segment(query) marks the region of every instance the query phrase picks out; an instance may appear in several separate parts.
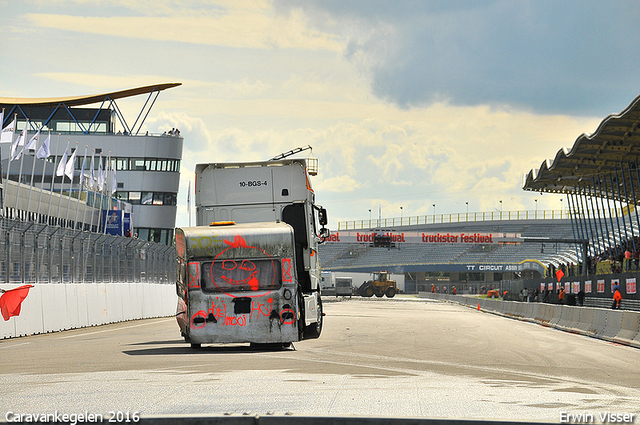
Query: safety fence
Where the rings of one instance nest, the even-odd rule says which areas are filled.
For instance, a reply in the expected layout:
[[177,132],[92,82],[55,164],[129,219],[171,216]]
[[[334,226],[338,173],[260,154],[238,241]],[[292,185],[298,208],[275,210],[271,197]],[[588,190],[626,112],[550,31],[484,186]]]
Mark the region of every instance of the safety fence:
[[515,319],[538,324],[573,333],[640,348],[640,312],[634,311],[560,305],[541,303],[525,303],[521,302],[496,300],[446,294],[437,294],[421,292],[418,298],[426,298],[457,303],[471,308],[496,314]]
[[173,284],[176,276],[175,247],[137,239],[90,232],[0,217],[0,283],[82,283],[139,282]]
[[423,215],[417,216],[408,216],[362,220],[342,221],[338,222],[338,226],[337,230],[342,230],[378,228],[385,228],[397,226],[404,226],[449,223],[478,222],[494,221],[535,220],[553,220],[570,219],[569,210],[522,210],[520,211],[498,211],[476,212]]

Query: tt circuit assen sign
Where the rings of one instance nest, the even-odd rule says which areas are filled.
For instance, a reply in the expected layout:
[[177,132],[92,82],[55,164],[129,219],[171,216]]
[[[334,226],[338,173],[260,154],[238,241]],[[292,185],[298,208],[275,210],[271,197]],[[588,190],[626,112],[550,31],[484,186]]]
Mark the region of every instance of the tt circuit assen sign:
[[458,233],[454,232],[440,233],[410,232],[398,232],[383,230],[376,230],[367,232],[357,231],[333,231],[328,239],[324,242],[361,243],[379,244],[390,243],[394,243],[431,244],[429,245],[446,244],[492,244],[512,242],[521,242],[520,234],[490,233]]

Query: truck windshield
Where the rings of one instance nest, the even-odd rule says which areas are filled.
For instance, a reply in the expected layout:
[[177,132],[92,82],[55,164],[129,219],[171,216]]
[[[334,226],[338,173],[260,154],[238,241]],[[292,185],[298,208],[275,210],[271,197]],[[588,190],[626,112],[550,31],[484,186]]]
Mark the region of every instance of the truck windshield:
[[222,292],[242,292],[279,289],[281,285],[280,261],[275,259],[253,259],[230,259],[218,260],[211,262],[203,262],[201,267],[202,273],[202,281],[201,283],[203,290]]

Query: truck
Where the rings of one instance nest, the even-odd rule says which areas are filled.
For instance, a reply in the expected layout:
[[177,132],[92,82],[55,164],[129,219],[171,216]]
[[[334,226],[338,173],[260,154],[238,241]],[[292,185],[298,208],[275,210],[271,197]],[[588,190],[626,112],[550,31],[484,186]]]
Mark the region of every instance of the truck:
[[326,296],[335,296],[336,294],[335,279],[334,272],[322,271],[321,274],[321,295]]
[[329,236],[326,210],[315,203],[315,194],[312,188],[304,159],[283,159],[271,161],[197,164],[195,168],[196,179],[195,192],[196,226],[175,229],[179,263],[177,320],[183,337],[196,349],[204,343],[247,342],[255,344],[279,344],[286,346],[295,341],[320,337],[324,316],[320,291],[320,262],[318,256],[318,245]]
[[335,277],[335,296],[351,296],[353,292],[352,283],[353,279],[350,277]]
[[374,272],[371,280],[366,281],[357,289],[356,293],[364,297],[371,297],[375,295],[382,298],[385,294],[388,298],[393,298],[398,291],[396,281],[390,280],[387,272],[385,270],[380,272]]

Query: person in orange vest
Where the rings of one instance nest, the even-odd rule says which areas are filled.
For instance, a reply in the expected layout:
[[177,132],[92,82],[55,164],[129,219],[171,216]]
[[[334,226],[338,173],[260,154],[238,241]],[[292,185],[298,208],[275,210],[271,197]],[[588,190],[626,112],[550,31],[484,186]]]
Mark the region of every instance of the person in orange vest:
[[431,292],[434,293],[435,293],[435,286],[433,283],[431,287]]
[[559,302],[560,304],[564,304],[565,292],[565,291],[564,287],[561,287],[558,296]]
[[614,288],[613,300],[612,309],[619,309],[620,307],[620,303],[622,298],[620,290],[619,285],[615,285]]
[[452,290],[452,294],[455,295],[457,294],[457,291],[455,286],[453,286]]

